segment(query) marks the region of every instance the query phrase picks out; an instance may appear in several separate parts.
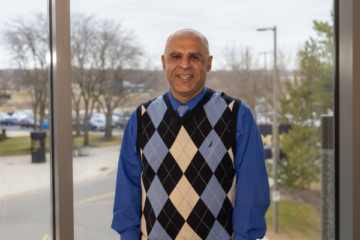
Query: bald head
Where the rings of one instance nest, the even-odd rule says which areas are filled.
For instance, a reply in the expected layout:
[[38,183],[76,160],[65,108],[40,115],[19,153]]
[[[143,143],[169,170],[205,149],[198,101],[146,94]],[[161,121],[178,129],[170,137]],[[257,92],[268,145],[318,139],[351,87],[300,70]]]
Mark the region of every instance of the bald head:
[[209,44],[207,39],[204,35],[197,31],[192,29],[182,29],[180,30],[179,30],[169,36],[166,42],[164,53],[166,55],[167,48],[170,42],[179,38],[186,37],[196,38],[199,39],[206,48],[207,52],[207,56],[208,55],[210,54],[209,49]]
[[163,69],[166,73],[168,81],[170,85],[171,92],[176,99],[183,103],[187,102],[201,92],[205,85],[207,73],[211,70],[212,61],[213,57],[209,53],[209,45],[206,37],[197,31],[190,29],[184,29],[176,32],[169,36],[167,40],[164,54],[161,58]]

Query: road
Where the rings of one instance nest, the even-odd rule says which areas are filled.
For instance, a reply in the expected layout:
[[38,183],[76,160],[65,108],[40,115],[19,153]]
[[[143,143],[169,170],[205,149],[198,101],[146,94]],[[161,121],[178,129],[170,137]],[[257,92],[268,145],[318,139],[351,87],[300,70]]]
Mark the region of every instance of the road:
[[[74,204],[75,240],[99,240],[103,239],[110,240],[120,240],[119,236],[111,227],[113,202],[115,185],[116,173],[110,173],[107,177],[100,179],[74,185]],[[21,239],[28,240],[51,240],[50,234],[51,230],[50,222],[50,194],[49,189],[17,197],[0,200],[0,240],[17,240]]]

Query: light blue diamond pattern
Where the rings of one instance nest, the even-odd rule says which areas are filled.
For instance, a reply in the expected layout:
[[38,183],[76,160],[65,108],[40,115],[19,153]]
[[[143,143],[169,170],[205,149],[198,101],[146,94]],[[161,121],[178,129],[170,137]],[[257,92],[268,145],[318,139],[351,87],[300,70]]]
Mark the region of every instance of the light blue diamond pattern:
[[168,196],[161,183],[157,175],[156,175],[148,191],[147,195],[149,199],[153,209],[156,216],[157,217],[161,211],[166,202],[168,198]]
[[149,235],[149,239],[155,239],[168,240],[172,240],[171,238],[165,231],[158,221],[156,221]]
[[212,130],[203,142],[199,149],[200,152],[214,173],[216,169],[221,160],[227,151],[223,143],[219,137],[215,130]]
[[230,237],[226,230],[224,229],[220,223],[216,220],[211,230],[211,231],[207,237],[206,240],[211,240],[226,239],[230,239]]
[[225,101],[221,96],[220,93],[215,93],[209,101],[204,105],[204,109],[207,115],[207,117],[211,125],[214,127],[222,115],[225,110],[228,106]]
[[160,136],[156,130],[148,142],[145,146],[143,153],[151,166],[156,173],[166,155],[168,153],[168,149],[162,140]]
[[201,198],[213,214],[216,217],[221,209],[223,202],[226,197],[226,193],[225,192],[216,178],[215,175],[213,175],[204,191],[201,196]]
[[147,111],[156,129],[158,127],[162,120],[165,113],[167,109],[166,103],[164,101],[162,96],[160,96],[151,103],[148,107],[146,111]]

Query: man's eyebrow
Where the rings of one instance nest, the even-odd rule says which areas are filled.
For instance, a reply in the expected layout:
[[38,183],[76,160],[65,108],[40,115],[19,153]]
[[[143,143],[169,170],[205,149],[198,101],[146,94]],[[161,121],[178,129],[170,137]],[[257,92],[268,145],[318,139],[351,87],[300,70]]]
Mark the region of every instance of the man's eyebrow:
[[172,56],[177,55],[183,55],[179,52],[173,51],[168,55]]
[[200,56],[201,58],[202,54],[199,52],[192,52],[187,55],[196,56]]

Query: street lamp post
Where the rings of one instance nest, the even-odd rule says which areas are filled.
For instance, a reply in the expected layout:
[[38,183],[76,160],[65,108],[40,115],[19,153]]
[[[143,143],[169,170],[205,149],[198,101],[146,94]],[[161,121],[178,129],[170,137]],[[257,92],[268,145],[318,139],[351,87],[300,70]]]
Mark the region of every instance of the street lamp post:
[[272,140],[272,148],[273,170],[273,178],[274,182],[273,189],[273,229],[274,233],[278,233],[278,197],[274,197],[279,195],[278,191],[277,180],[277,165],[279,157],[279,140],[277,112],[277,88],[278,90],[277,81],[277,43],[277,29],[275,25],[273,28],[260,28],[256,31],[265,31],[272,30],[274,33],[274,71],[273,78],[274,76],[273,83],[273,110],[274,112],[272,132],[273,137]]

